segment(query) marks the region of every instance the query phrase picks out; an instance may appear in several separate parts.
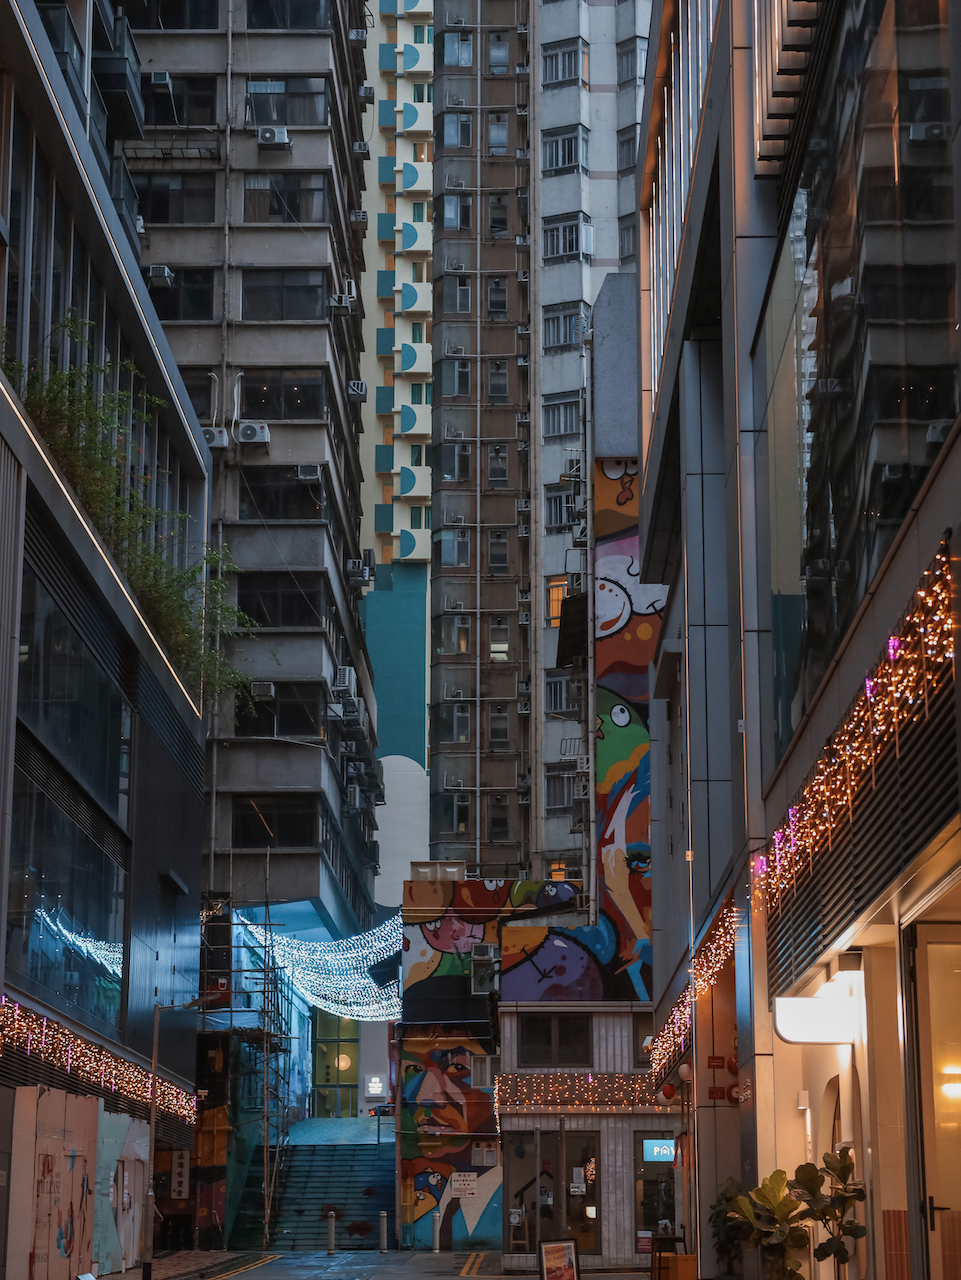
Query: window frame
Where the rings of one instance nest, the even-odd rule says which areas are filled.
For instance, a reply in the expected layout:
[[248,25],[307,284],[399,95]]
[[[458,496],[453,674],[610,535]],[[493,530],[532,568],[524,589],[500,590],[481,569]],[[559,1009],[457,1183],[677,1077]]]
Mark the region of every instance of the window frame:
[[541,47],[541,88],[548,89],[579,83],[586,85],[589,83],[589,43],[580,37],[547,43]]
[[543,130],[541,135],[542,157],[542,176],[547,177],[579,172],[589,174],[589,129],[583,124],[572,125]]
[[[542,1070],[546,1067],[560,1067],[589,1068],[593,1066],[594,1059],[593,1048],[593,1015],[589,1013],[576,1014],[558,1013],[545,1014],[537,1013],[522,1013],[517,1015],[517,1065],[519,1069]],[[524,1042],[523,1025],[526,1020],[551,1020],[551,1062],[533,1062],[524,1058]],[[586,1020],[587,1044],[587,1061],[561,1062],[560,1046],[576,1043],[571,1037],[569,1020],[574,1019]],[[569,1034],[561,1034],[566,1030]]]

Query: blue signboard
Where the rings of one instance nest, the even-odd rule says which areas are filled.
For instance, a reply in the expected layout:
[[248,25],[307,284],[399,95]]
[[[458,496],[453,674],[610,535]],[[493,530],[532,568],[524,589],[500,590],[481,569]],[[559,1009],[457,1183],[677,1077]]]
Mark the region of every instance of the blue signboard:
[[665,1138],[663,1139],[643,1139],[643,1162],[673,1162],[675,1157],[675,1140]]

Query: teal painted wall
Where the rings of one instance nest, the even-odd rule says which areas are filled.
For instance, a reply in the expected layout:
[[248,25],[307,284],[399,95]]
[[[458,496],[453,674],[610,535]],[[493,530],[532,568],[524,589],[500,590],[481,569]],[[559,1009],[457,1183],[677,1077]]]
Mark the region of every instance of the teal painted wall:
[[373,669],[377,711],[378,756],[400,755],[409,757],[426,769],[426,677],[428,564],[377,564],[375,589],[366,593],[361,602],[361,614]]

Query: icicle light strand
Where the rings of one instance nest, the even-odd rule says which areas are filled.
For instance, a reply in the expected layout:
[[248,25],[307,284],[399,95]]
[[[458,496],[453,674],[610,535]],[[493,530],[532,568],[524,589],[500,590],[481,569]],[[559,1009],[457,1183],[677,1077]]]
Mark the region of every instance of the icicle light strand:
[[930,567],[925,572],[898,627],[888,640],[878,662],[865,678],[863,688],[832,737],[823,748],[812,771],[766,848],[752,860],[752,898],[755,909],[776,909],[785,893],[793,891],[799,879],[813,873],[816,858],[832,845],[833,833],[841,824],[852,820],[854,799],[862,788],[875,785],[877,764],[892,751],[899,755],[904,727],[927,715],[930,697],[952,676],[954,655],[951,610],[951,575],[947,544],[943,543]]

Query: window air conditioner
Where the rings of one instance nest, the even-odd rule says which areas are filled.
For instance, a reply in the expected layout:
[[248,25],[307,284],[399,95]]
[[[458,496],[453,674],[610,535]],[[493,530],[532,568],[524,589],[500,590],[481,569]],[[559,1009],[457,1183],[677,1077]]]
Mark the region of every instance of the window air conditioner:
[[529,537],[530,530],[528,524],[519,524],[517,527],[518,536],[521,538]]
[[337,666],[332,691],[336,694],[345,694],[352,698],[356,696],[356,670],[351,666]]
[[943,144],[949,140],[951,131],[950,122],[918,122],[909,124],[908,141],[912,143]]
[[362,805],[362,795],[361,788],[358,784],[352,783],[347,786],[347,807],[350,809],[359,810]]
[[238,425],[237,438],[240,444],[257,444],[270,445],[270,431],[267,423],[245,420],[241,420]]
[[517,713],[520,715],[529,715],[531,711],[531,704],[529,700],[519,700],[517,704]]
[[137,234],[141,236],[145,234],[145,221],[143,215],[138,214],[136,217],[136,228]]
[[329,301],[329,310],[332,315],[348,315],[352,314],[354,301],[353,297],[347,294],[331,294]]
[[149,288],[168,288],[172,287],[174,280],[174,272],[168,266],[159,264],[151,264],[148,268],[148,272],[147,279]]
[[518,621],[519,625],[530,625],[531,619],[531,613],[526,611],[518,613]]
[[151,71],[149,81],[151,89],[158,89],[172,92],[172,83],[170,74],[165,71]]
[[375,100],[375,87],[371,85],[361,85],[358,90],[359,101],[363,104],[373,104]]
[[365,28],[354,28],[349,30],[348,36],[349,44],[354,48],[366,49],[367,43],[367,32]]
[[349,277],[344,279],[344,295],[355,300],[357,296],[357,288],[355,280]]
[[367,397],[367,385],[365,381],[357,380],[350,380],[347,385],[347,396],[349,401],[356,403],[366,403]]
[[355,140],[353,143],[353,154],[359,157],[368,158],[370,154],[369,143],[365,140]]
[[229,434],[225,428],[212,426],[202,428],[205,441],[210,449],[217,449],[228,448],[230,444]]
[[270,681],[252,681],[250,685],[250,695],[253,700],[269,700],[274,698],[276,693],[275,684]]
[[287,128],[280,126],[265,126],[257,129],[257,144],[260,149],[280,149],[291,150],[291,144]]
[[582,773],[589,774],[590,770],[590,756],[587,754],[581,754],[576,757],[576,764],[577,772]]
[[302,464],[297,466],[297,479],[306,482],[319,482],[321,479],[322,469],[320,464]]
[[572,799],[575,801],[588,801],[590,798],[590,784],[589,780],[575,779],[572,786]]
[[516,508],[518,512],[528,512],[530,509],[530,499],[518,498],[516,504]]

